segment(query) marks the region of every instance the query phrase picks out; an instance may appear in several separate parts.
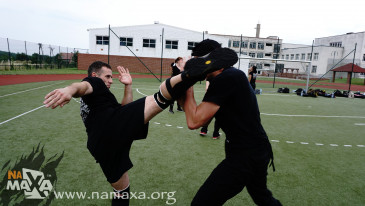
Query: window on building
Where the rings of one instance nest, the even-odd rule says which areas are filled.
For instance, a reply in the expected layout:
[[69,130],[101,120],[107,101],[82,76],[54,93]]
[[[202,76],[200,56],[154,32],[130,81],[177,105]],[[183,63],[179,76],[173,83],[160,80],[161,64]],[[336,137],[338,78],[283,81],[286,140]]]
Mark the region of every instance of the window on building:
[[311,74],[312,73],[316,73],[317,71],[317,66],[312,66]]
[[290,56],[290,60],[294,60],[294,54],[291,54]]
[[319,57],[319,53],[314,53],[314,57],[313,60],[317,61]]
[[188,42],[188,48],[186,49],[191,50],[195,47],[195,45],[199,43],[197,42]]
[[283,54],[282,57],[283,60],[285,58]]
[[133,46],[133,38],[121,37],[120,38],[120,46]]
[[228,47],[231,47],[231,40],[229,40],[228,45]]
[[276,53],[280,53],[280,44],[274,44],[274,51],[272,52]]
[[285,59],[288,60],[289,60],[289,54],[286,54]]
[[270,67],[270,64],[264,64],[264,67]]
[[342,47],[342,42],[330,42],[330,46],[333,47]]
[[248,46],[248,42],[247,41],[243,41],[241,47],[243,48],[247,48]]
[[266,43],[266,46],[272,46],[272,43]]
[[238,48],[240,44],[240,42],[238,41],[233,41],[233,47]]
[[178,41],[166,40],[165,45],[166,43],[165,48],[168,49],[178,49]]
[[363,54],[363,61],[365,61],[365,54]]
[[295,54],[295,60],[299,60],[299,58],[300,54]]
[[108,45],[109,43],[109,36],[96,36],[96,44],[99,45]]
[[302,53],[301,56],[301,60],[305,60],[305,53]]
[[273,59],[278,59],[279,58],[279,54],[273,54]]
[[265,57],[271,57],[272,54],[270,53],[265,53]]
[[257,58],[263,58],[263,53],[257,53]]
[[311,53],[307,53],[307,60],[311,60]]
[[247,55],[247,52],[242,52],[243,55]]
[[[262,69],[262,64],[256,64],[257,69],[260,70]],[[260,71],[258,71],[258,74],[260,74]]]
[[255,58],[256,54],[255,53],[251,53],[250,51],[249,56]]
[[250,49],[256,49],[256,42],[250,42]]
[[151,48],[155,48],[156,46],[156,40],[154,39],[143,39],[143,47]]
[[264,43],[262,42],[258,42],[258,46],[257,44],[258,48],[258,49],[263,50],[264,48]]

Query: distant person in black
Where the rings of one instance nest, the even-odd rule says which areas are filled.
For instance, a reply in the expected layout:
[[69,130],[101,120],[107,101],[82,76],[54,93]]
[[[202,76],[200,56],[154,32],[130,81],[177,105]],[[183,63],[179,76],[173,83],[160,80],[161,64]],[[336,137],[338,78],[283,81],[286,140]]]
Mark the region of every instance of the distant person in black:
[[134,140],[143,139],[147,137],[149,121],[156,115],[168,107],[174,100],[178,99],[185,94],[186,90],[197,82],[205,78],[208,73],[212,72],[221,67],[221,62],[212,58],[204,64],[200,64],[203,59],[188,61],[185,67],[187,70],[176,76],[166,79],[160,86],[159,91],[152,95],[133,101],[132,84],[132,79],[128,69],[118,66],[117,69],[119,73],[119,81],[125,85],[123,101],[119,104],[114,96],[109,89],[113,83],[111,66],[103,62],[97,61],[90,65],[88,71],[88,77],[84,78],[82,82],[74,83],[67,87],[54,90],[46,95],[43,103],[48,107],[55,108],[59,106],[61,107],[70,102],[72,97],[81,97],[81,117],[84,122],[88,136],[87,147],[92,155],[100,165],[105,176],[115,191],[115,195],[112,201],[112,205],[129,205],[129,198],[130,193],[128,171],[133,165],[129,157],[129,151]]
[[[179,57],[175,59],[174,63],[171,64],[172,72],[172,73],[171,77],[175,76],[179,74],[183,71],[184,65],[184,61],[182,57]],[[170,107],[169,111],[170,113],[174,113],[173,109],[174,105],[174,103],[173,101],[171,105],[170,103]],[[177,111],[183,111],[178,103],[177,104]]]
[[[191,87],[186,93],[185,100],[183,105],[189,129],[196,129],[205,124],[214,116],[226,135],[225,148],[226,155],[224,160],[216,167],[197,193],[193,200],[191,205],[210,205],[208,206],[222,205],[228,200],[236,195],[246,187],[249,194],[257,205],[281,205],[281,203],[273,197],[271,192],[267,187],[267,169],[271,159],[273,162],[273,154],[271,145],[264,129],[261,124],[260,114],[255,94],[244,72],[232,67],[237,62],[237,61],[224,65],[218,70],[207,75],[207,79],[210,83],[209,87],[201,103],[197,106],[194,96],[194,91]],[[234,52],[237,58],[237,53],[226,48],[226,52]],[[213,56],[214,50],[209,56]]]
[[255,91],[256,87],[257,70],[257,67],[256,66],[252,66],[249,70],[248,80],[254,91]]

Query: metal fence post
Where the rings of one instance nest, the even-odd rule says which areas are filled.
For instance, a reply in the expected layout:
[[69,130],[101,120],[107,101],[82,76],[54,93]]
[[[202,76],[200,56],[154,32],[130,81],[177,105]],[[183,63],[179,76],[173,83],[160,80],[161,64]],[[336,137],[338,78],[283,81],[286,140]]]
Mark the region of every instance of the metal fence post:
[[355,43],[354,55],[353,60],[351,74],[348,76],[350,76],[349,83],[348,93],[350,93],[351,88],[351,84],[353,72],[355,59],[356,51],[357,43]]

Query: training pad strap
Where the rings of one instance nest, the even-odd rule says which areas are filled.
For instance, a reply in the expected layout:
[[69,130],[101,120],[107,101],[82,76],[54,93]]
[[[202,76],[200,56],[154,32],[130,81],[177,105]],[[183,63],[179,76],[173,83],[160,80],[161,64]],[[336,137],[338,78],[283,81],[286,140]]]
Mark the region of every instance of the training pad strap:
[[165,80],[166,84],[166,87],[168,92],[172,98],[171,102],[179,98],[185,94],[186,90],[190,88],[192,86],[198,81],[194,79],[188,79],[188,78],[184,76],[184,71],[181,75],[182,81],[175,84],[173,88],[172,87],[170,82],[170,78]]

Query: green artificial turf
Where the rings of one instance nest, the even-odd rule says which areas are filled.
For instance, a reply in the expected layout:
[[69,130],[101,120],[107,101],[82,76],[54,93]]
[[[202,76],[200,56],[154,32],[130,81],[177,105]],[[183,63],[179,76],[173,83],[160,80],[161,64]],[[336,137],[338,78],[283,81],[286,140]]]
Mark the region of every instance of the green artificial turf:
[[[271,141],[275,159],[276,172],[268,169],[268,187],[284,205],[314,205],[318,206],[339,205],[365,205],[365,146],[365,112],[364,108],[365,100],[361,99],[310,97],[301,97],[294,94],[278,94],[275,88],[263,87],[263,95],[257,95],[262,123]],[[218,141],[211,139],[214,124],[209,125],[208,137],[201,137],[198,130],[188,130],[183,112],[177,112],[175,103],[175,114],[164,111],[151,120],[147,139],[133,142],[130,156],[134,166],[130,171],[131,189],[140,199],[131,199],[131,205],[169,205],[189,205],[195,194],[211,172],[224,157],[224,133]],[[54,199],[50,205],[110,205],[112,200],[100,197],[102,194],[111,193],[111,189],[100,168],[86,148],[87,135],[79,114],[79,103],[73,99],[67,106],[58,109],[41,108],[0,125],[0,179],[7,178],[7,169],[24,155],[29,155],[39,143],[44,147],[44,155],[47,160],[55,155],[60,156],[64,151],[64,156],[56,169],[57,181],[54,189],[59,192],[86,192],[86,199]],[[44,96],[55,88],[63,87],[78,80],[45,82],[0,86],[0,123],[41,106]],[[155,93],[160,83],[154,79],[134,79],[133,84],[134,100]],[[245,189],[229,201],[224,205],[255,205]],[[123,87],[116,79],[111,89],[120,102],[123,92]],[[205,83],[195,85],[195,96],[198,103],[203,99]],[[0,189],[0,197],[10,191]],[[99,192],[99,200],[94,197],[92,192]],[[4,167],[9,159],[11,163]],[[147,195],[143,200],[142,193]]]

